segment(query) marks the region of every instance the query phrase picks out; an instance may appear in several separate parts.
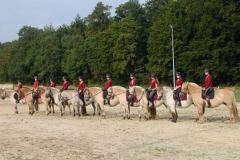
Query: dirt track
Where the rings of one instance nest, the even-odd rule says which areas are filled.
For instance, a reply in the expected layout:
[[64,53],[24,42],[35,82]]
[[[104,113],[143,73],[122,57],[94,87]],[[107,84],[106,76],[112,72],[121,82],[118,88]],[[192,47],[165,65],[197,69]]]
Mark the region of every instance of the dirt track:
[[[7,100],[0,100],[0,145],[1,149],[0,156],[0,160],[5,159],[35,159],[33,160],[52,159],[64,160],[67,159],[84,159],[89,160],[93,159],[108,160],[119,160],[166,159],[185,159],[189,160],[196,159],[213,159],[217,160],[224,159],[240,159],[240,122],[234,123],[229,123],[228,118],[228,112],[223,105],[215,109],[206,109],[206,113],[204,117],[205,123],[201,124],[194,122],[196,115],[196,107],[192,106],[186,109],[178,109],[179,118],[177,123],[171,123],[168,119],[168,112],[163,106],[157,109],[158,119],[147,121],[139,121],[137,117],[137,108],[131,108],[131,120],[122,120],[122,108],[118,106],[111,108],[106,107],[106,111],[107,119],[102,119],[97,116],[72,117],[66,109],[66,114],[61,118],[58,106],[54,115],[45,116],[45,106],[40,105],[40,111],[32,116],[28,116],[28,109],[26,105],[19,105],[19,114],[14,114],[14,109],[12,104]],[[88,113],[92,113],[92,107],[88,106]]]

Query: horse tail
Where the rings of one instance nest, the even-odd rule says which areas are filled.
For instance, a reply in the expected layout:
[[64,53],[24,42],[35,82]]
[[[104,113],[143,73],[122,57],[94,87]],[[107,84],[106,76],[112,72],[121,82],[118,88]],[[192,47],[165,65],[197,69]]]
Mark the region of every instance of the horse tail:
[[237,119],[238,117],[238,113],[236,101],[234,93],[232,91],[233,97],[233,103],[232,101],[233,109],[233,113],[235,118]]

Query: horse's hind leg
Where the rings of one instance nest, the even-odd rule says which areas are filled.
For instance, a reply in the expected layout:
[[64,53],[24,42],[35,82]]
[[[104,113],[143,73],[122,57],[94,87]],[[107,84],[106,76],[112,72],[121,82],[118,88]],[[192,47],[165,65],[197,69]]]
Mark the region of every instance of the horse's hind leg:
[[227,106],[227,104],[225,105],[229,112],[230,120],[230,122],[235,122],[233,114],[233,106],[228,104]]
[[52,111],[53,115],[55,112],[54,108],[54,104],[52,104]]
[[138,113],[139,121],[141,121],[141,113],[143,110],[143,106],[139,106]]

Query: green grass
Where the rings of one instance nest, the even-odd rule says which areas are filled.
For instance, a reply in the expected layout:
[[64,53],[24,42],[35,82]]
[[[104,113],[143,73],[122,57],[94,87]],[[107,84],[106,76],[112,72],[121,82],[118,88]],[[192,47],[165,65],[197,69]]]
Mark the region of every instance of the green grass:
[[240,90],[236,91],[234,91],[235,97],[237,102],[240,102]]

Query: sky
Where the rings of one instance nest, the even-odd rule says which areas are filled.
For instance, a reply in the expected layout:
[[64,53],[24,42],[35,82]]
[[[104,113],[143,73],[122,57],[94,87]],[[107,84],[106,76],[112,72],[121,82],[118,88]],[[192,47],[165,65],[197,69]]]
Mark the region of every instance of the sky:
[[[105,6],[106,5],[112,6],[111,12],[113,16],[115,12],[115,8],[129,0],[0,0],[0,42],[2,43],[6,42],[10,42],[18,39],[18,33],[21,28],[26,25],[27,26],[35,27],[40,29],[48,25],[52,24],[55,28],[63,24],[69,25],[74,19],[78,13],[82,18],[86,17],[91,14],[95,7],[98,2],[102,2]],[[146,0],[139,0],[139,3],[142,4],[146,2]]]

